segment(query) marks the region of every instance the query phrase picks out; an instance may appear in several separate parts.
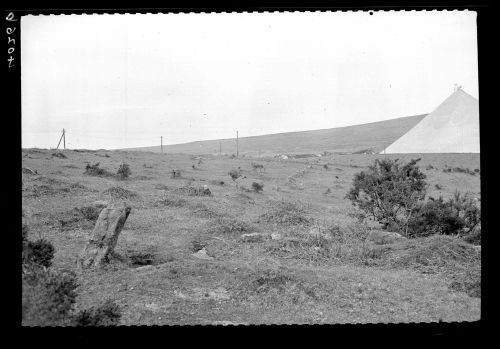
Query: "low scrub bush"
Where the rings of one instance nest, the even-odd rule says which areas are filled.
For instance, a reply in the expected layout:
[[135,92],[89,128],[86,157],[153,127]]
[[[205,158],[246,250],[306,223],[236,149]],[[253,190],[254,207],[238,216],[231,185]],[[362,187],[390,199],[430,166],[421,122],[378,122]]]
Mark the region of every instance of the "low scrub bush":
[[257,193],[259,193],[263,191],[264,184],[263,183],[253,182],[252,185],[252,190]]
[[78,283],[77,283],[75,274],[68,272],[55,272],[33,268],[23,274],[22,283],[22,324],[29,326],[47,326],[70,325],[72,320],[71,316],[71,312],[76,301]]
[[22,230],[22,240],[23,244],[22,253],[22,263],[25,265],[30,265],[34,264],[48,268],[51,264],[54,256],[54,248],[52,244],[48,241],[42,238],[35,241],[28,240],[28,234],[29,230],[27,225],[23,225]]
[[124,163],[122,164],[121,164],[117,171],[117,177],[122,180],[124,180],[128,178],[131,174],[131,171],[129,165],[125,163]]
[[177,169],[173,169],[171,172],[171,178],[181,178],[181,171]]
[[88,320],[93,324],[109,325],[117,323],[121,315],[117,309],[106,303],[96,309],[84,310],[86,315],[82,317],[81,312],[75,316],[75,309],[78,284],[76,275],[73,271],[57,270],[52,270],[51,266],[54,255],[54,247],[50,242],[41,239],[32,243],[28,238],[28,226],[22,225],[22,240],[23,244],[22,257],[22,326],[77,326],[82,325]]
[[75,317],[72,323],[77,326],[111,326],[118,325],[121,317],[121,311],[119,307],[115,302],[111,300],[106,300],[102,305],[85,309],[79,312]]
[[228,174],[231,178],[234,181],[243,175],[241,173],[239,170],[233,169],[229,171]]
[[410,220],[408,232],[410,236],[427,236],[435,233],[449,235],[455,234],[460,235],[468,235],[481,223],[481,213],[477,203],[469,194],[463,194],[456,191],[453,197],[446,201],[441,197],[437,199],[431,198],[425,203],[421,205],[415,215]]
[[97,163],[92,165],[88,164],[87,163],[86,168],[84,174],[94,176],[109,177],[114,175],[105,169],[99,167],[101,163]]
[[154,253],[148,252],[127,251],[127,256],[132,266],[139,266],[152,265],[156,264],[157,259]]

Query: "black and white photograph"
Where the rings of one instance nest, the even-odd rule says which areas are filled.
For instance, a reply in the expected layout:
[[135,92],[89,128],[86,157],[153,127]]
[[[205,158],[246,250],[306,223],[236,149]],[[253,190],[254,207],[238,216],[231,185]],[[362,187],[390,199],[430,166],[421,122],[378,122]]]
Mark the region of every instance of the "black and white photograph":
[[4,62],[20,68],[22,195],[22,327],[185,325],[236,326],[258,325],[448,323],[480,321],[481,317],[481,187],[477,12],[472,10],[410,11],[373,11],[306,11],[64,14],[38,13],[7,16],[6,25],[18,30],[18,39],[8,51],[20,54]]

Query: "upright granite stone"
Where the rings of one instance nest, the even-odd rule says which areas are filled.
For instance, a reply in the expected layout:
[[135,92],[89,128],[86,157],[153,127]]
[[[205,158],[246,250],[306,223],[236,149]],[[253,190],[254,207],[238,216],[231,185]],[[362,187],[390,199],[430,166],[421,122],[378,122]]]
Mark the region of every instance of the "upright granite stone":
[[120,233],[132,208],[126,204],[122,202],[112,204],[102,210],[97,221],[91,237],[78,259],[78,266],[82,269],[97,267],[107,262],[108,257],[115,247]]

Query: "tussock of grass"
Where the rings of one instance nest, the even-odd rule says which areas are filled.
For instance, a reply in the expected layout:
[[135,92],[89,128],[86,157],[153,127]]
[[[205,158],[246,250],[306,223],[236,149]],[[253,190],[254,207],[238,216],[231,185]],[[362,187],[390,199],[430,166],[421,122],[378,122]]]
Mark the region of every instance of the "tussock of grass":
[[452,281],[450,284],[450,288],[457,291],[462,291],[473,297],[480,297],[481,281],[481,253],[469,244],[457,238],[443,235],[436,235],[427,238],[413,239],[406,242],[403,247],[391,253],[386,257],[390,264],[395,267],[409,269],[415,269],[421,272],[426,273],[439,274]]
[[389,260],[392,265],[397,267],[418,269],[425,272],[453,271],[467,264],[480,262],[480,254],[469,244],[458,238],[444,235],[436,235],[424,238],[411,239],[401,243],[390,253]]
[[85,207],[75,208],[71,210],[60,213],[57,216],[57,220],[62,230],[70,230],[79,227],[87,229],[93,228],[98,218],[102,208],[99,208],[91,206],[83,206]]
[[158,201],[158,205],[162,206],[173,207],[183,207],[188,205],[188,201],[182,198],[171,196],[166,196],[164,197]]
[[377,247],[373,246],[366,241],[367,231],[359,226],[341,227],[333,225],[328,227],[315,227],[316,231],[312,235],[309,230],[297,229],[291,229],[287,230],[287,236],[280,240],[270,240],[264,250],[271,255],[288,259],[297,259],[315,264],[357,264],[362,265],[371,264],[373,259],[379,258],[380,254],[376,252]]
[[102,194],[111,196],[112,198],[119,199],[133,199],[138,197],[139,196],[135,193],[121,187],[115,186],[117,187],[112,187],[107,189],[102,192]]
[[227,235],[228,234],[242,234],[251,232],[255,230],[251,225],[246,222],[238,220],[233,218],[223,217],[218,217],[209,223],[207,230],[210,233],[223,234]]
[[212,196],[212,195],[211,191],[207,188],[201,187],[195,187],[188,185],[176,189],[176,192],[181,193],[188,196]]
[[222,216],[219,212],[212,208],[205,205],[206,204],[200,203],[198,203],[191,206],[192,212],[192,213],[200,216],[206,218],[214,218]]
[[285,225],[307,225],[312,223],[312,218],[308,217],[306,209],[304,205],[299,202],[293,202],[277,201],[272,207],[269,211],[263,214],[259,217],[259,221],[270,223],[273,223]]
[[320,285],[305,279],[295,271],[281,266],[276,268],[257,268],[257,270],[252,271],[241,276],[244,280],[237,292],[238,297],[262,304],[267,308],[277,308],[281,309],[285,306],[306,304],[312,301],[316,301],[323,297]]
[[159,183],[157,184],[155,184],[154,188],[158,190],[170,190],[171,188],[163,184]]

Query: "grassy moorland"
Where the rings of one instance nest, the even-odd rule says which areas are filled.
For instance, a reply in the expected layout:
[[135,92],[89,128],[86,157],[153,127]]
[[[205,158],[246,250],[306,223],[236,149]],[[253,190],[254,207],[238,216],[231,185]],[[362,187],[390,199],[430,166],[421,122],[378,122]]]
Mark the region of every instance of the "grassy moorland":
[[[61,151],[66,157],[54,156],[51,150],[23,149],[22,165],[38,172],[34,174],[23,173],[22,201],[24,222],[29,226],[31,238],[44,237],[55,246],[55,255],[52,268],[76,270],[76,258],[83,248],[93,229],[95,218],[76,212],[98,200],[123,200],[130,203],[132,210],[121,234],[113,257],[107,267],[79,273],[78,303],[79,307],[89,307],[108,299],[115,300],[122,312],[121,324],[231,324],[312,323],[472,321],[480,319],[480,250],[454,237],[436,236],[408,240],[382,245],[371,244],[366,238],[370,231],[380,229],[377,225],[360,223],[349,200],[345,199],[354,175],[385,155],[338,155],[318,158],[287,160],[240,158],[116,151]],[[419,166],[427,174],[428,195],[450,197],[456,189],[480,196],[479,154],[422,154]],[[84,174],[86,165],[98,163],[100,167],[114,174],[122,162],[130,165],[131,177],[123,180],[108,175],[94,176]],[[257,192],[236,186],[227,172],[238,167],[248,180],[264,183],[263,192]],[[203,195],[192,189],[207,185],[213,195]],[[253,240],[241,238],[247,233],[264,233]],[[264,165],[264,171],[253,170],[252,161]],[[467,172],[442,170],[455,167],[471,169]],[[411,159],[411,155],[386,155],[391,158]],[[173,168],[181,170],[181,177],[171,178]],[[200,248],[208,257],[199,258]]]
[[[278,154],[309,153],[316,154],[325,151],[350,153],[367,150],[371,150],[378,153],[391,144],[406,133],[427,115],[424,114],[358,125],[328,129],[271,134],[259,136],[247,137],[240,133],[239,142],[240,150],[249,155],[253,156]],[[167,145],[163,147],[165,152],[172,153],[195,154],[218,154],[220,142],[223,153],[229,154],[236,153],[236,143],[234,139],[198,141],[183,144]],[[126,150],[140,151],[161,152],[160,146],[131,149]]]

